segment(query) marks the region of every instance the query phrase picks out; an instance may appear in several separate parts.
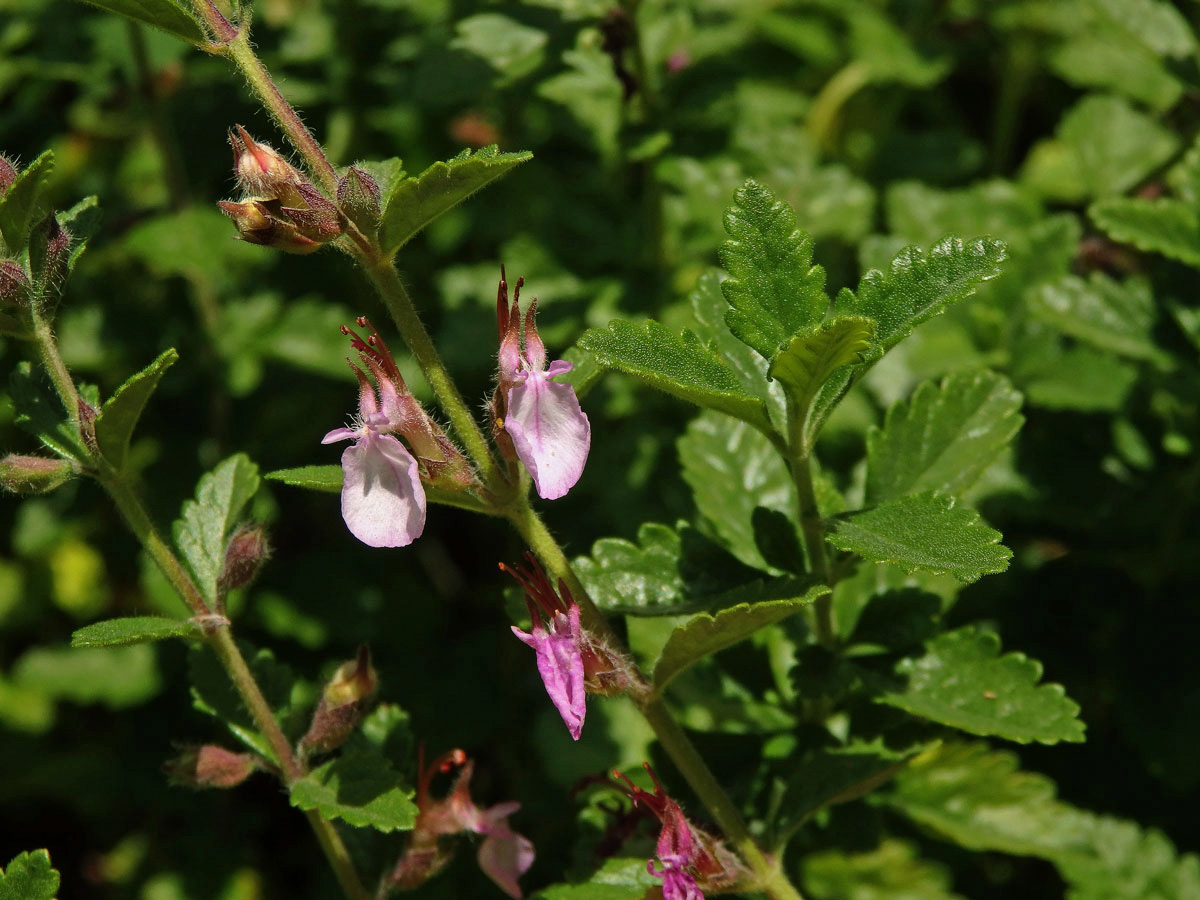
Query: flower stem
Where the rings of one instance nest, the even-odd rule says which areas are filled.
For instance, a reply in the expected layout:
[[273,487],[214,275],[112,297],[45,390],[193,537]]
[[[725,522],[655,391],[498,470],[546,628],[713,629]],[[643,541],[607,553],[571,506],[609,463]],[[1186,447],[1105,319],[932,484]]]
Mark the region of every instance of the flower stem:
[[[834,586],[826,547],[824,529],[816,499],[810,455],[804,454],[790,459],[791,473],[797,489],[797,501],[803,542],[811,572],[820,583]],[[813,605],[815,633],[818,640],[824,647],[833,647],[837,641],[833,617],[831,593],[817,599]]]

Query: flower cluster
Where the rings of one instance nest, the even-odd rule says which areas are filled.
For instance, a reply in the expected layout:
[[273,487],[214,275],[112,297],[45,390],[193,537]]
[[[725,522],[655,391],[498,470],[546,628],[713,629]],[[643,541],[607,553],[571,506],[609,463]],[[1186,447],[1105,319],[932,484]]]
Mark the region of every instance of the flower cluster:
[[[474,764],[460,748],[449,752],[425,767],[423,747],[420,752],[417,797],[418,815],[403,855],[384,881],[385,889],[412,890],[434,875],[449,862],[452,854],[439,839],[461,833],[472,833],[484,836],[477,851],[477,861],[483,871],[510,897],[522,898],[518,878],[531,866],[534,859],[534,847],[530,841],[510,828],[506,819],[520,808],[519,803],[503,803],[481,810],[472,802],[469,786]],[[430,788],[435,777],[458,768],[459,772],[449,795],[437,801],[431,797]]]
[[652,811],[662,823],[656,846],[658,867],[653,859],[647,862],[647,870],[656,877],[663,879],[663,900],[704,900],[702,889],[723,890],[735,884],[745,874],[741,864],[721,840],[690,823],[685,817],[679,804],[666,793],[649,763],[643,763],[644,767],[652,780],[655,791],[651,793],[634,784],[621,772],[614,770],[613,775],[625,784],[625,792],[636,806],[642,806]]
[[579,740],[586,712],[585,691],[612,696],[625,691],[634,683],[633,669],[629,661],[583,629],[581,625],[581,612],[565,583],[560,580],[557,592],[531,552],[526,552],[527,566],[499,564],[501,569],[511,575],[526,592],[526,602],[531,618],[531,631],[525,632],[513,625],[512,631],[521,641],[535,650],[538,669],[548,694],[574,739]]
[[496,443],[509,458],[515,455],[530,473],[539,496],[545,499],[556,499],[565,495],[581,476],[590,448],[590,422],[582,410],[572,386],[551,380],[572,370],[573,363],[558,359],[546,366],[546,350],[535,326],[537,298],[530,304],[524,318],[523,340],[519,297],[524,278],[518,279],[510,307],[506,279],[502,266],[497,295],[497,314],[500,345],[498,356],[498,383],[491,405]]
[[366,340],[344,325],[342,331],[351,337],[351,346],[358,352],[362,367],[350,362],[359,383],[359,412],[349,426],[333,429],[324,436],[322,444],[351,439],[356,442],[343,452],[341,460],[344,478],[341,499],[342,516],[350,530],[358,539],[372,547],[398,547],[408,545],[423,532],[426,514],[426,498],[422,480],[422,471],[427,479],[462,490],[473,484],[474,475],[461,453],[430,418],[409,391],[385,342],[365,317],[355,320],[359,326],[370,330]]

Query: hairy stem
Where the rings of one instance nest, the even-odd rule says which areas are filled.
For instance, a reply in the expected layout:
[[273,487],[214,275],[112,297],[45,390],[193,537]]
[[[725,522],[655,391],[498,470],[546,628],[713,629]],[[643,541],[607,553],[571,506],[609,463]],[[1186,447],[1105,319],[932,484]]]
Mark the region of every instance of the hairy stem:
[[[785,456],[797,493],[797,508],[804,548],[809,570],[818,581],[831,587],[834,583],[825,541],[825,534],[815,493],[812,465],[812,447],[806,438],[811,412],[812,397],[808,397],[798,403],[789,396],[787,404],[788,434],[788,449]],[[812,623],[816,637],[823,646],[831,648],[836,644],[836,633],[833,620],[832,595],[826,594],[816,600],[812,608]]]

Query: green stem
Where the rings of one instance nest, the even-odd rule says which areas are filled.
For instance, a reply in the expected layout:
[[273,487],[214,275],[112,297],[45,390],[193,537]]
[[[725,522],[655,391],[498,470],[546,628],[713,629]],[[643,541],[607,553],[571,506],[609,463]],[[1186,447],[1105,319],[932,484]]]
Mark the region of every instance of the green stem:
[[305,125],[295,110],[282,96],[264,65],[251,47],[248,34],[243,32],[222,47],[221,52],[235,64],[247,80],[251,88],[306,162],[311,174],[331,197],[336,196],[337,182],[336,172],[319,144]]
[[40,359],[53,383],[71,423],[78,430],[80,419],[80,399],[77,388],[58,351],[50,323],[36,307],[31,311],[35,341],[38,347]]
[[440,356],[392,262],[379,255],[370,255],[360,251],[357,256],[388,310],[401,336],[421,369],[455,432],[479,470],[485,485],[495,493],[508,493],[507,482],[490,449],[489,445]]
[[[797,507],[803,543],[809,571],[819,582],[832,587],[834,583],[825,541],[825,531],[815,493],[812,466],[812,447],[815,437],[809,438],[812,407],[815,396],[814,392],[796,399],[788,395],[787,406],[788,438],[785,456],[797,493]],[[811,619],[816,637],[824,647],[833,648],[836,644],[836,633],[833,620],[832,595],[826,594],[816,600],[812,608]]]
[[842,107],[852,96],[870,82],[870,69],[864,62],[856,61],[848,64],[836,73],[822,88],[811,105],[807,125],[808,131],[820,148],[828,149],[833,142],[838,116]]

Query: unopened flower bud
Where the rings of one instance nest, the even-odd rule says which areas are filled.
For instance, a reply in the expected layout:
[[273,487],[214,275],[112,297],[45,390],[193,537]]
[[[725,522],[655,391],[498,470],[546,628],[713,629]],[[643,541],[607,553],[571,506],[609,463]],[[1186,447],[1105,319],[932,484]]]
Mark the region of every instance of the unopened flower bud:
[[181,755],[167,762],[164,767],[172,784],[195,788],[232,788],[244,782],[259,766],[259,761],[252,753],[237,753],[215,745],[204,745],[186,748]]
[[76,468],[69,461],[29,455],[10,454],[0,460],[0,484],[6,490],[20,494],[36,494],[49,492],[60,486],[76,474]]
[[242,126],[238,125],[228,135],[233,148],[235,174],[239,183],[247,193],[258,196],[265,196],[279,199],[286,206],[302,206],[296,187],[304,181],[303,175],[270,146],[255,141]]
[[17,170],[14,164],[7,156],[0,154],[0,195],[1,197],[16,180],[18,176]]
[[257,523],[249,523],[240,527],[227,542],[223,568],[218,581],[219,589],[224,592],[242,587],[250,583],[271,553],[265,529]]
[[[253,199],[239,203],[224,201],[218,203],[219,209],[232,219],[243,241],[297,254],[309,254],[321,248],[320,243],[300,233],[295,224],[284,220],[282,210],[277,201],[267,201]],[[278,207],[278,215],[272,211],[271,205]]]
[[28,300],[30,284],[29,278],[23,267],[18,261],[10,259],[0,260],[0,305],[25,305]]
[[87,447],[94,453],[98,453],[98,446],[95,429],[95,421],[99,412],[80,396],[77,406],[81,434]]
[[342,233],[342,222],[336,205],[326,199],[314,186],[302,184],[296,189],[304,205],[300,206],[282,206],[280,212],[296,226],[297,231],[304,236],[320,243],[327,242]]
[[351,166],[339,182],[337,190],[337,200],[344,214],[358,226],[368,232],[373,232],[378,225],[381,213],[381,194],[379,186],[375,179],[365,171]]
[[340,665],[325,687],[308,732],[301,741],[302,748],[308,753],[326,753],[342,745],[363,718],[378,687],[378,676],[371,663],[369,650],[365,645],[360,648],[356,659]]
[[33,277],[40,283],[43,294],[47,287],[57,290],[61,286],[66,272],[68,260],[73,239],[69,231],[60,225],[56,216],[51,214],[34,231],[30,238],[30,267]]

